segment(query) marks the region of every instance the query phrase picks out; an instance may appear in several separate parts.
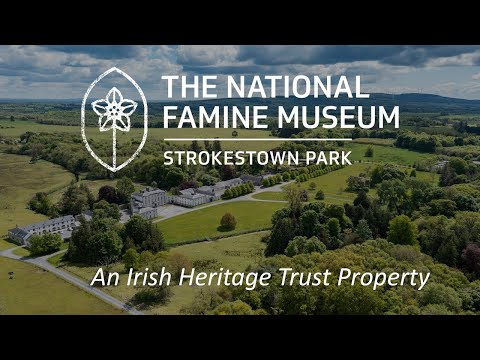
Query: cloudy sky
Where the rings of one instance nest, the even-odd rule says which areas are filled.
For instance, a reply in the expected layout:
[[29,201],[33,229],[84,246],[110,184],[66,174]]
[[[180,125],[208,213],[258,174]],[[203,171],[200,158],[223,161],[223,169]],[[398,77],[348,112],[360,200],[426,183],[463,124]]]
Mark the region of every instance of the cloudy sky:
[[129,74],[141,85],[149,100],[166,99],[164,83],[160,80],[162,75],[219,75],[219,87],[226,75],[307,75],[332,76],[345,75],[349,76],[362,75],[363,92],[382,92],[395,93],[418,92],[472,99],[480,99],[480,46],[282,46],[248,46],[242,45],[222,46],[89,46],[83,45],[21,46],[0,46],[0,98],[48,99],[77,99],[82,97],[90,83],[99,75],[112,66],[116,66]]

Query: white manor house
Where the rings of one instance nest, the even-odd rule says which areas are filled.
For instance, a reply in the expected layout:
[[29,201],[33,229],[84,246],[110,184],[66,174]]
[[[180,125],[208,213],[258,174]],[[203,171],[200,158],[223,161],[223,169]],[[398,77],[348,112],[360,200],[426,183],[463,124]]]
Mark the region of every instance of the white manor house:
[[147,219],[152,219],[159,216],[163,205],[172,204],[190,208],[214,201],[220,199],[226,189],[240,185],[250,180],[244,180],[240,178],[235,178],[230,180],[222,181],[214,185],[208,186],[204,186],[197,188],[190,188],[179,191],[180,195],[169,195],[163,190],[156,188],[148,187],[131,195],[130,206],[130,211],[132,215],[139,215]]

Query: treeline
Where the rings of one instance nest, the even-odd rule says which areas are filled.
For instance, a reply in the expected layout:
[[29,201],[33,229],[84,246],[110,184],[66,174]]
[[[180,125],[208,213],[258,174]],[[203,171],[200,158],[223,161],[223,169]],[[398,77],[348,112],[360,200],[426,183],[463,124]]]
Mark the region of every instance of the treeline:
[[128,178],[125,177],[117,181],[116,187],[105,185],[100,188],[96,197],[85,184],[72,182],[66,189],[57,203],[53,203],[47,193],[41,192],[36,193],[28,203],[30,209],[38,213],[43,214],[52,218],[61,215],[77,215],[81,214],[87,210],[109,210],[102,207],[104,203],[110,206],[115,206],[114,214],[116,212],[119,214],[112,217],[120,219],[120,216],[118,204],[124,204],[128,202],[134,190],[133,182]]
[[234,198],[245,195],[249,193],[252,193],[255,189],[253,183],[249,181],[247,183],[236,186],[234,186],[225,190],[225,191],[222,195],[222,199],[226,200],[229,199]]
[[398,134],[393,146],[417,151],[433,153],[439,148],[444,147],[449,147],[469,145],[476,145],[480,144],[480,141],[478,137],[459,137],[440,135],[431,135],[423,133],[416,133],[409,131],[403,131]]
[[280,183],[283,181],[287,181],[290,180],[290,173],[288,172],[284,172],[286,173],[265,177],[262,181],[262,186],[265,187],[271,187]]

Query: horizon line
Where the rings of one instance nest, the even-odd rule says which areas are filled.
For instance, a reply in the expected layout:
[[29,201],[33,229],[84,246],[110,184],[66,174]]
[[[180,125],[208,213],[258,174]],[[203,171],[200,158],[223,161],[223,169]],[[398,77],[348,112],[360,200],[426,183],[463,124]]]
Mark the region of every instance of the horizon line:
[[[274,98],[268,97],[265,98],[259,97],[244,98],[240,97],[220,97],[212,99],[199,98],[171,99],[168,98],[152,99],[148,101],[152,103],[167,102],[181,102],[204,101],[233,100],[231,99],[260,99],[264,100],[277,99],[295,99],[295,97],[282,97],[278,96]],[[370,92],[369,95],[386,95],[390,96],[407,95],[430,95],[459,100],[476,101],[480,101],[480,98],[468,98],[449,95],[442,95],[437,93],[423,92],[401,92],[397,93],[384,91],[382,92]],[[0,102],[16,101],[21,102],[21,101],[30,102],[50,102],[54,101],[65,102],[81,102],[82,98],[36,98],[20,97],[4,98],[0,97]],[[310,95],[306,98],[313,97],[313,95]],[[142,99],[133,99],[137,101]],[[323,96],[319,96],[318,98],[325,97]]]
[[278,138],[165,138],[164,141],[291,141],[295,142],[306,141],[352,141],[352,138],[284,138],[286,139]]

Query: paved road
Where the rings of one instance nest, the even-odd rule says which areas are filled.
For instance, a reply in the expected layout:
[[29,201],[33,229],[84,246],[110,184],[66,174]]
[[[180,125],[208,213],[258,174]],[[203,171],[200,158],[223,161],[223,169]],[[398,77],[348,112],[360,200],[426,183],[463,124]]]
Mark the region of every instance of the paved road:
[[53,256],[67,251],[66,250],[62,250],[56,253],[40,257],[33,258],[23,257],[13,254],[13,251],[19,247],[14,248],[8,249],[0,252],[0,256],[2,256],[32,264],[44,269],[69,282],[94,295],[108,303],[127,312],[132,315],[143,315],[143,313],[102,291],[97,288],[91,286],[86,282],[67,272],[50,264],[47,260]]

